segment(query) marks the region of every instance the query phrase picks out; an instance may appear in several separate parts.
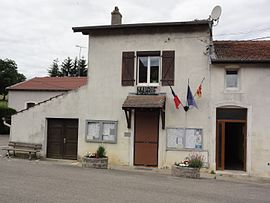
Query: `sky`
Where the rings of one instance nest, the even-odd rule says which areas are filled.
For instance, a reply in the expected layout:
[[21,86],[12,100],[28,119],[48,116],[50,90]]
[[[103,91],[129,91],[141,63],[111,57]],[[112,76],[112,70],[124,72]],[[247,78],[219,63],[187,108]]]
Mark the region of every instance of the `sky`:
[[24,74],[28,79],[38,76],[48,76],[47,70],[51,65],[53,60],[57,59],[61,62],[68,56],[72,58],[79,57],[80,48],[76,47],[76,45],[82,46],[81,51],[81,56],[87,57],[87,47],[88,37],[79,33],[73,33],[72,27],[82,26],[105,25],[109,25],[111,21],[111,12],[114,8],[114,6],[118,6],[123,17],[121,23],[140,23],[163,22],[191,21],[197,19],[207,19],[211,13],[212,9],[217,5],[222,6],[222,13],[218,23],[213,30],[215,40],[239,40],[262,39],[270,39],[270,0],[161,0],[149,1],[143,0],[0,0],[0,22],[1,26],[0,35],[0,59],[8,58],[14,60],[17,64],[19,72]]

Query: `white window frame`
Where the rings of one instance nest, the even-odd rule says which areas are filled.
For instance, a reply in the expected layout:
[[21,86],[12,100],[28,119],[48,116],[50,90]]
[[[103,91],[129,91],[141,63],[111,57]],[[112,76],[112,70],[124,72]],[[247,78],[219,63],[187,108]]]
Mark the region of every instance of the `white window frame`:
[[[225,87],[224,89],[228,91],[236,91],[240,90],[240,68],[237,66],[229,66],[231,67],[226,67],[224,73],[224,87]],[[237,71],[237,87],[227,87],[227,71]]]
[[[97,143],[107,143],[116,144],[117,142],[117,135],[118,121],[106,120],[86,120],[85,140],[86,142]],[[115,137],[113,141],[107,140],[103,140],[103,133],[104,127],[103,129],[104,124],[114,124],[115,126]],[[88,134],[88,124],[91,123],[98,123],[100,124],[99,133],[99,139],[89,139],[87,138]]]
[[[156,55],[158,56],[151,55],[147,56],[148,55],[143,56],[139,56],[141,55],[137,56],[137,73],[138,71],[137,78],[137,85],[140,86],[156,86],[154,87],[160,86],[161,70],[161,56]],[[150,58],[152,57],[159,57],[159,68],[158,83],[150,83]],[[139,67],[139,58],[142,57],[147,57],[147,83],[139,83],[140,70]]]

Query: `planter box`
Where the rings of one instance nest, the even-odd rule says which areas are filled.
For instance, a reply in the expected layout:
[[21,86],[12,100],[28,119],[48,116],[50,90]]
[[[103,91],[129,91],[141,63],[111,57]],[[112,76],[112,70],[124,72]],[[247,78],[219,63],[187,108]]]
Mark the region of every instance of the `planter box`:
[[200,178],[200,169],[198,168],[182,167],[173,165],[171,169],[171,172],[173,176],[183,177],[188,178],[193,178],[197,179]]
[[82,160],[82,167],[89,168],[105,169],[109,168],[108,167],[108,158],[95,158],[83,157]]

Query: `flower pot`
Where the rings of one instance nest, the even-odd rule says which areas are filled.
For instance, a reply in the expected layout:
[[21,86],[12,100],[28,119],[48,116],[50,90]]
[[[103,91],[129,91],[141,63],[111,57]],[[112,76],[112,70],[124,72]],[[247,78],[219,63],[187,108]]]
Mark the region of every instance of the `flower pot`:
[[97,158],[83,157],[82,160],[82,167],[87,168],[92,168],[103,169],[107,169],[108,167],[108,159],[107,157],[103,158]]
[[171,169],[171,172],[173,176],[189,178],[193,178],[196,179],[200,178],[200,168],[196,168],[184,167],[173,165]]

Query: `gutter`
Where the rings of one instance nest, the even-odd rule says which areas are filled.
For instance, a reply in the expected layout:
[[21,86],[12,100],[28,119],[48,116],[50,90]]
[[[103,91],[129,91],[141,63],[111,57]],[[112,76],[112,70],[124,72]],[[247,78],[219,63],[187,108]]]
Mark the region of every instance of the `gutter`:
[[6,122],[5,117],[2,117],[3,123],[4,125],[10,128],[11,128],[11,125]]
[[247,64],[269,64],[270,62],[270,60],[269,59],[257,60],[245,60],[237,59],[233,60],[219,59],[213,59],[212,57],[211,62],[214,64],[218,64],[225,63],[223,64],[234,63],[238,63],[242,64],[240,63]]

